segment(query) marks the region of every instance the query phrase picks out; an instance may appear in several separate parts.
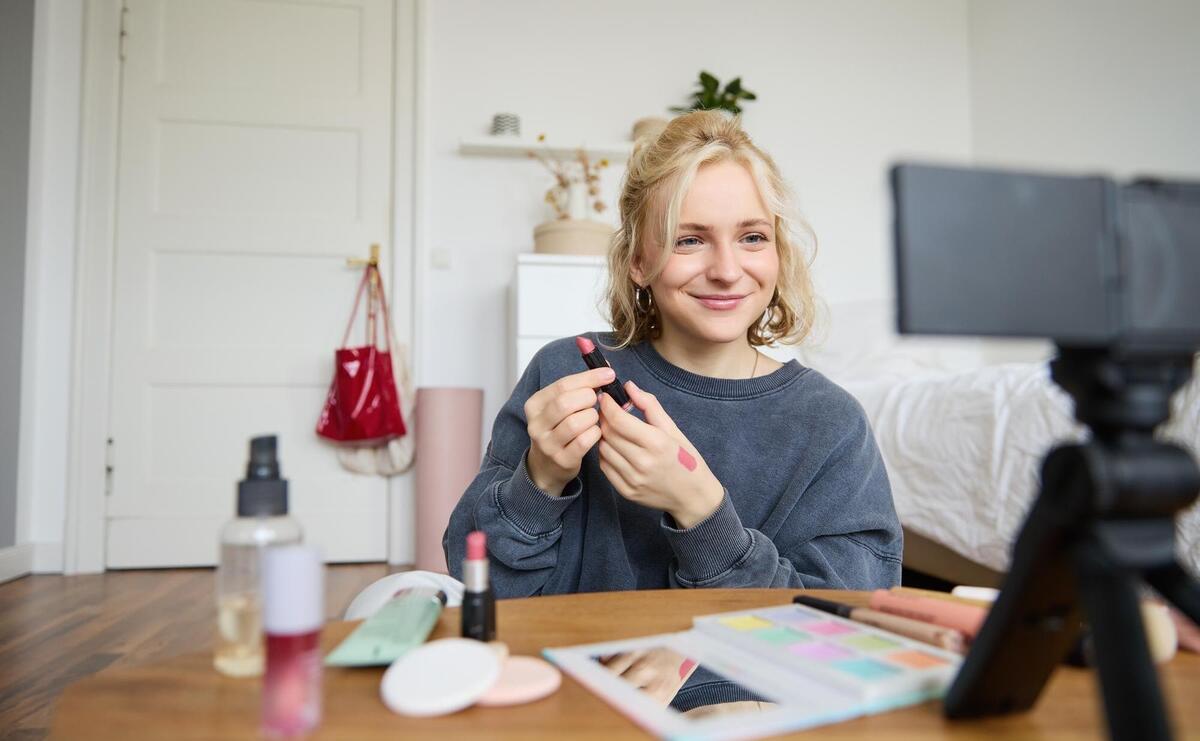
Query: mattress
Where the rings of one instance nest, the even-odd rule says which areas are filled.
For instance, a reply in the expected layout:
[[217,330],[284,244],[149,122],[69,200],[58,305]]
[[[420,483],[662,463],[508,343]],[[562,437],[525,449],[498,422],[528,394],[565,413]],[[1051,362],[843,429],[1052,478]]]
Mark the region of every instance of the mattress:
[[[860,400],[871,421],[890,479],[898,515],[905,527],[935,541],[980,564],[1001,572],[1007,569],[1010,547],[1036,494],[1041,460],[1056,442],[1083,440],[1086,429],[1073,419],[1071,398],[1051,381],[1046,363],[987,366],[967,371],[841,380],[842,385]],[[1195,379],[1174,397],[1172,419],[1158,430],[1158,435],[1200,453],[1200,381]],[[1177,553],[1184,564],[1200,575],[1200,506],[1193,506],[1177,519]]]

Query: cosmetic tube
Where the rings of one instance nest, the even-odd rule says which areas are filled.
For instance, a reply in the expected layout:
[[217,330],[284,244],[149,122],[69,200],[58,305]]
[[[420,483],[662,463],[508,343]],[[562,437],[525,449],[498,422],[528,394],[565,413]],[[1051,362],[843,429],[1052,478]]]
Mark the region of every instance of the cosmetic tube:
[[869,603],[870,608],[876,610],[957,630],[964,634],[968,640],[973,640],[978,633],[987,615],[987,609],[945,600],[920,597],[879,589],[872,593]]
[[276,738],[292,737],[309,733],[320,723],[322,710],[322,666],[319,635],[324,621],[324,568],[320,553],[315,547],[294,545],[268,548],[262,554],[263,626],[265,634],[266,658],[262,690],[261,729],[265,735]]
[[463,573],[464,591],[461,610],[462,626],[461,636],[487,642],[494,640],[496,635],[494,595],[490,587],[488,568],[489,564],[486,546],[486,535],[481,531],[472,531],[467,538],[466,558],[463,563]]
[[364,621],[325,658],[326,666],[386,666],[425,641],[438,619],[447,600],[446,593],[433,587],[416,587],[399,591],[376,612]]

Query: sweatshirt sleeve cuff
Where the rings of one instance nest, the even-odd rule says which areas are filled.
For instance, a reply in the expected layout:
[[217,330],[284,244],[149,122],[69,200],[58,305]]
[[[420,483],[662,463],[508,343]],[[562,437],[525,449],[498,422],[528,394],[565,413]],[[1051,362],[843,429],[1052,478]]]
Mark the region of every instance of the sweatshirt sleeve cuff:
[[560,496],[554,496],[539,489],[529,476],[526,465],[526,455],[522,455],[519,465],[506,485],[502,484],[495,489],[496,504],[503,518],[528,536],[537,537],[548,535],[560,528],[563,514],[579,497],[582,491],[582,481],[578,476],[567,485]]
[[682,579],[697,584],[714,580],[724,575],[745,560],[753,546],[753,538],[743,525],[726,490],[723,500],[716,510],[708,517],[689,529],[678,529],[671,515],[664,513],[661,526],[680,563],[677,572]]

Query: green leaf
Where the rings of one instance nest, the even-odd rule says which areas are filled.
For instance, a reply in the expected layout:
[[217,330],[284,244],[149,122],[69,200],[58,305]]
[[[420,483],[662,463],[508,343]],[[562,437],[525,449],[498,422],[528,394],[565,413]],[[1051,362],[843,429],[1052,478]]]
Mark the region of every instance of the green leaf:
[[708,91],[716,91],[719,87],[719,80],[709,73],[705,71],[700,71],[700,83],[703,90]]
[[752,101],[757,99],[757,97],[754,93],[747,91],[742,91],[739,97],[743,99]]
[[725,89],[725,92],[736,96],[741,90],[741,78],[738,77],[728,83]]

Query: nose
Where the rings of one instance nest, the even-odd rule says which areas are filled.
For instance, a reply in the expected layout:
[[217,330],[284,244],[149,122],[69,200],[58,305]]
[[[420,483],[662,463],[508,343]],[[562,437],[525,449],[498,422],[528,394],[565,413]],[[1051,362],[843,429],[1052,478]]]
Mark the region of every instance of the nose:
[[743,272],[739,260],[739,255],[735,246],[722,240],[710,253],[711,257],[706,276],[712,281],[730,284],[734,283],[742,276]]

